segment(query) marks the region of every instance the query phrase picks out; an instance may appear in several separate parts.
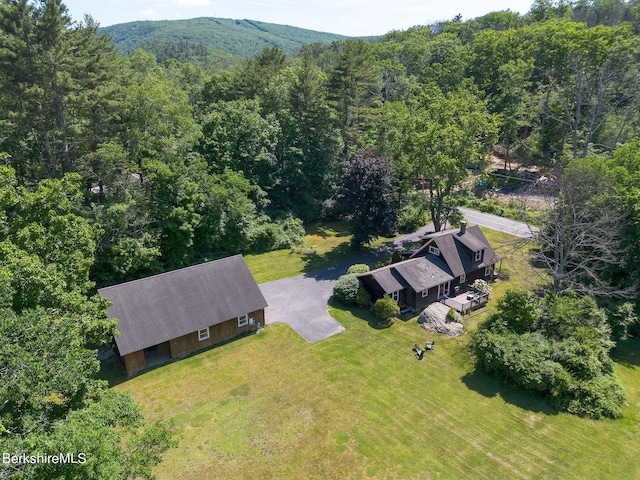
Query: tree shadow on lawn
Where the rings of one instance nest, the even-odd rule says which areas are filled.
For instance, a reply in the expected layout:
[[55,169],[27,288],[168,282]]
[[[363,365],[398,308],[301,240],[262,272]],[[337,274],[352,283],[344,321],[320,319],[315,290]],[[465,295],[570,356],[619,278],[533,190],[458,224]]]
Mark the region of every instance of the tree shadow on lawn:
[[330,237],[346,237],[351,235],[348,226],[343,222],[336,221],[334,222],[330,222],[316,223],[305,225],[305,230],[307,235],[313,235],[325,238]]
[[127,380],[126,372],[120,360],[116,356],[112,356],[104,360],[100,361],[100,369],[96,375],[96,378],[102,380],[106,380],[109,387],[113,387],[122,383]]
[[519,389],[505,383],[499,379],[492,376],[483,371],[480,367],[476,366],[474,371],[463,376],[461,380],[468,388],[488,398],[493,398],[498,395],[506,402],[528,411],[550,415],[557,415],[558,411],[550,405],[541,394],[526,390]]
[[611,359],[615,362],[630,368],[640,367],[640,338],[632,337],[626,340],[622,340],[618,341],[616,347],[611,352]]
[[305,256],[304,260],[305,264],[302,270],[306,276],[314,278],[318,280],[336,280],[341,276],[345,274],[351,265],[360,263],[370,265],[384,258],[387,254],[387,250],[380,247],[373,249],[353,250],[349,243],[344,243],[335,247],[326,253],[319,255],[314,253]]

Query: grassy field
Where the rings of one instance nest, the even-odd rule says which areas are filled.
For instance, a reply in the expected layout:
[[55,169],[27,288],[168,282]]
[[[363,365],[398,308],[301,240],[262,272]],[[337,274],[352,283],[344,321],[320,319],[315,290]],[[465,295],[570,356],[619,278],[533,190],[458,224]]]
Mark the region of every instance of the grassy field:
[[[469,350],[468,334],[456,339],[436,337],[436,349],[419,362],[410,351],[414,342],[434,339],[412,318],[381,329],[365,310],[331,307],[331,312],[346,328],[345,332],[312,345],[283,325],[270,325],[262,332],[148,372],[115,387],[130,393],[142,407],[148,419],[174,419],[179,446],[168,452],[156,472],[159,479],[239,479],[254,478],[303,479],[398,479],[525,478],[529,479],[640,478],[640,341],[633,340],[615,349],[616,370],[624,383],[628,398],[622,421],[591,421],[556,412],[538,397],[517,391],[475,369]],[[502,267],[510,273],[510,281],[496,284],[493,292],[499,296],[507,287],[532,277],[531,267],[515,251]],[[513,249],[513,240],[496,232],[487,233],[498,252]],[[470,320],[470,329],[482,318],[480,314]]]

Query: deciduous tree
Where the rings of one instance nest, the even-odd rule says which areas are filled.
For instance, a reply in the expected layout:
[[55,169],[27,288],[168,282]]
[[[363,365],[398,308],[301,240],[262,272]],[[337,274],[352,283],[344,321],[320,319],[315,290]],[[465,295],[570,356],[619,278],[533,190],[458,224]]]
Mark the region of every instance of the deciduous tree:
[[363,149],[358,152],[348,166],[337,195],[337,201],[343,216],[349,225],[353,236],[353,244],[360,246],[380,236],[391,235],[395,229],[398,212],[392,202],[393,187],[392,183],[393,173],[390,161],[384,157],[376,156],[372,150]]

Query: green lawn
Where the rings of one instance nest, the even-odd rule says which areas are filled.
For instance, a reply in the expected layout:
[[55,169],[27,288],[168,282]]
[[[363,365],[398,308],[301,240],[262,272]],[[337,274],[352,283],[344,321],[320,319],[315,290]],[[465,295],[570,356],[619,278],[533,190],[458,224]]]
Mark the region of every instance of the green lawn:
[[[248,255],[244,257],[248,266],[258,283],[262,283],[327,268],[351,257],[355,254],[350,248],[351,235],[343,222],[328,222],[330,223],[307,225],[304,244],[301,248],[281,250],[259,254]],[[389,238],[379,238],[368,248],[375,248],[390,240]]]
[[[365,310],[332,307],[330,311],[346,328],[345,332],[315,344],[309,344],[285,325],[271,325],[259,333],[140,375],[115,387],[132,394],[150,420],[174,418],[179,447],[168,452],[156,472],[159,479],[255,478],[302,479],[383,479],[538,478],[543,479],[640,478],[640,355],[640,341],[630,341],[615,350],[616,367],[629,396],[622,421],[593,421],[555,412],[540,398],[513,389],[475,369],[469,353],[469,335],[454,339],[436,337],[436,349],[420,361],[411,356],[412,343],[435,338],[417,325],[415,318],[380,329]],[[496,295],[514,283],[524,282],[530,265],[507,258],[502,267],[511,271],[511,280],[494,286]],[[489,238],[500,252],[512,247],[506,236]]]

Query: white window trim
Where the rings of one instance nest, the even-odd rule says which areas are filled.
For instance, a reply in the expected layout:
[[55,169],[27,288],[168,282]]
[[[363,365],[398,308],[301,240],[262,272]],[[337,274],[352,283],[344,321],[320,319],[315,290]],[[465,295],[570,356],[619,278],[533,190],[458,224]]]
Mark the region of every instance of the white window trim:
[[391,297],[394,301],[398,302],[399,300],[399,291],[396,291],[391,293]]
[[198,340],[200,341],[204,341],[209,339],[210,338],[210,334],[209,327],[206,327],[206,328],[198,330]]
[[475,261],[480,261],[482,258],[482,250],[475,252]]
[[238,327],[243,327],[249,324],[249,319],[248,314],[244,314],[240,316],[238,316]]
[[432,246],[434,245],[429,245],[428,250],[430,254],[433,254],[439,256],[440,254],[440,250],[436,247]]
[[463,273],[460,277],[460,284],[463,284],[466,280],[466,273]]
[[492,265],[489,265],[485,267],[485,276],[487,276],[491,274],[492,269]]
[[441,298],[450,294],[450,281],[449,281],[442,284],[438,285],[438,298]]
[[428,296],[429,289],[428,289],[421,291],[422,297],[423,298],[424,298]]

